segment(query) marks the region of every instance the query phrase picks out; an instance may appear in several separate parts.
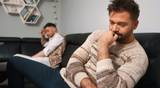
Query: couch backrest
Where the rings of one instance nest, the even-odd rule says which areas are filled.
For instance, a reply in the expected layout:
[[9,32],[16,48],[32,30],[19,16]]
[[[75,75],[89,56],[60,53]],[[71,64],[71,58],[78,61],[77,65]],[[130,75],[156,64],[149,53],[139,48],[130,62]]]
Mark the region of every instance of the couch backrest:
[[10,58],[15,54],[19,53],[31,56],[32,55],[43,49],[43,48],[40,43],[40,38],[27,38],[11,37],[0,37],[0,62],[7,61],[8,58]]
[[160,33],[136,33],[135,35],[137,39],[141,44],[144,48],[148,56],[148,58],[149,56],[151,60],[159,56],[160,49],[159,44],[160,46]]
[[40,38],[22,38],[21,41],[21,53],[27,55],[31,56],[35,54],[43,49],[43,47],[40,42]]
[[136,86],[136,88],[160,88],[160,69],[159,71],[160,63],[160,45],[159,47],[160,43],[160,33],[136,33],[135,35],[137,39],[143,47],[145,50],[148,56],[149,60],[149,65],[148,69],[146,73],[141,79]]
[[61,66],[64,67],[66,66],[69,59],[74,51],[84,42],[90,33],[81,33],[77,34],[70,34],[65,36],[66,43],[66,47],[63,55],[62,58]]
[[[144,48],[148,56],[149,60],[149,66],[147,71],[144,77],[142,77],[142,78],[137,84],[135,88],[160,88],[160,71],[157,70],[159,67],[156,66],[158,65],[160,66],[160,54],[159,56],[160,50],[160,46],[159,48],[160,42],[160,33],[135,33],[135,35],[137,39]],[[67,41],[66,47],[62,60],[61,66],[64,67],[66,66],[69,59],[73,52],[85,41],[87,37],[90,33],[80,33],[78,34],[71,34],[66,36],[66,43]],[[158,59],[159,61],[159,62],[157,61]]]
[[5,61],[9,58],[11,57],[16,53],[20,53],[20,43],[21,39],[16,37],[0,37],[0,62]]

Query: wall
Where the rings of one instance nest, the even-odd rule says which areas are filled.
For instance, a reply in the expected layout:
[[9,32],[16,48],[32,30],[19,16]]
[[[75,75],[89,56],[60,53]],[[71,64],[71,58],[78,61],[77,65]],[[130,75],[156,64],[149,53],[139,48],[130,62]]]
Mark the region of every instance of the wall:
[[[61,0],[60,4],[58,8],[58,18],[59,18],[57,22],[58,24],[59,31],[65,34],[75,33],[90,32],[96,30],[96,29],[107,28],[108,21],[107,6],[109,2],[109,0]],[[3,8],[0,4],[0,36],[6,36],[31,37],[40,37],[39,33],[41,29],[46,22],[54,22],[54,16],[53,5],[55,4],[51,3],[55,0],[41,0],[39,5],[38,6],[42,15],[41,22],[36,25],[26,25],[22,23],[20,18],[17,16],[7,15],[9,14],[5,13]],[[136,32],[160,32],[160,28],[159,23],[160,17],[159,6],[160,0],[136,0],[140,5],[141,12],[139,20],[140,20],[140,23]]]
[[[107,6],[108,5],[110,0],[62,0],[61,3],[61,28],[62,32],[68,34],[72,33],[87,32],[93,31],[100,28],[107,28],[108,23],[108,19]],[[158,0],[136,0],[140,5],[140,11],[141,9],[140,17],[139,19],[140,23],[136,31],[134,32],[160,32],[160,27],[159,25],[158,27],[160,18],[159,5],[160,1]]]
[[[1,4],[0,7],[0,36],[15,37],[40,37],[40,31],[44,25],[48,22],[55,22],[54,19],[55,15],[54,14],[54,0],[41,0],[39,4],[38,5],[39,11],[40,9],[41,15],[42,15],[38,24],[34,25],[29,25],[23,24],[19,16],[15,16],[7,14],[4,10]],[[60,9],[58,6],[58,10],[59,12],[60,10]],[[59,13],[58,11],[58,14],[60,17]],[[58,21],[57,22],[58,24]],[[58,26],[59,28],[59,25]]]
[[87,32],[92,31],[99,28],[105,28],[106,24],[106,19],[105,21],[106,17],[105,6],[104,0],[61,0],[61,21],[62,19],[61,26],[62,32],[66,34],[72,33]]
[[140,23],[138,27],[138,31],[137,29],[136,32],[160,32],[160,28],[159,24],[160,18],[160,10],[159,12],[160,4],[159,6],[160,0],[136,0],[140,5],[139,4],[141,12],[140,15],[139,19]]

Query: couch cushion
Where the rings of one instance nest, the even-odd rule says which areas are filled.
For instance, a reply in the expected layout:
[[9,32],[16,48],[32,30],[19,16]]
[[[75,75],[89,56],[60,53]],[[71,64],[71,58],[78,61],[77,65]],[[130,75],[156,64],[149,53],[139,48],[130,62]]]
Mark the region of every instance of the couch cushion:
[[19,53],[20,53],[20,43],[21,39],[16,37],[0,37],[0,62],[5,61],[9,58],[13,56],[14,54]]

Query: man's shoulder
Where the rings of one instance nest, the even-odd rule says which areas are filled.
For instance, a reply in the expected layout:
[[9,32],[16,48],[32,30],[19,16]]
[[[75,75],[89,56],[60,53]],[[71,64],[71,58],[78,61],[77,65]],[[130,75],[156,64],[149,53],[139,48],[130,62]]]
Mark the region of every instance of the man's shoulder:
[[96,40],[100,38],[100,36],[107,30],[100,29],[98,30],[96,30],[92,32],[89,36],[90,39]]
[[60,33],[55,33],[50,39],[50,40],[57,39],[64,39],[64,35],[63,37]]
[[128,48],[127,52],[130,53],[132,54],[130,55],[143,55],[147,56],[147,55],[144,49],[140,43],[135,39],[133,42],[134,43],[128,44],[131,46],[128,46]]

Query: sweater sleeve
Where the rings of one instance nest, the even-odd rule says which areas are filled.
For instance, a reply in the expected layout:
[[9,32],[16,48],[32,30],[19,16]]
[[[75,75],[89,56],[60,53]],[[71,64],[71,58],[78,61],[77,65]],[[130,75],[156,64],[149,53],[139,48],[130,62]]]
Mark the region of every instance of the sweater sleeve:
[[144,74],[146,72],[148,64],[148,59],[146,55],[147,54],[141,53],[135,53],[137,54],[132,54],[132,56],[128,57],[129,61],[128,61],[123,65],[117,69],[114,69],[113,65],[112,60],[111,58],[107,58],[99,61],[97,63],[97,70],[96,74],[97,78],[97,84],[98,88],[133,88],[134,86]]
[[91,46],[95,40],[95,38],[96,40],[95,35],[96,37],[100,35],[100,31],[96,31],[94,32],[90,35],[88,37],[84,43],[73,53],[67,65],[66,71],[66,75],[67,79],[68,79],[78,87],[80,87],[80,83],[82,79],[88,77],[87,72],[86,73],[84,66],[86,62],[87,64],[87,60],[88,61],[90,56],[89,55],[91,47]]

